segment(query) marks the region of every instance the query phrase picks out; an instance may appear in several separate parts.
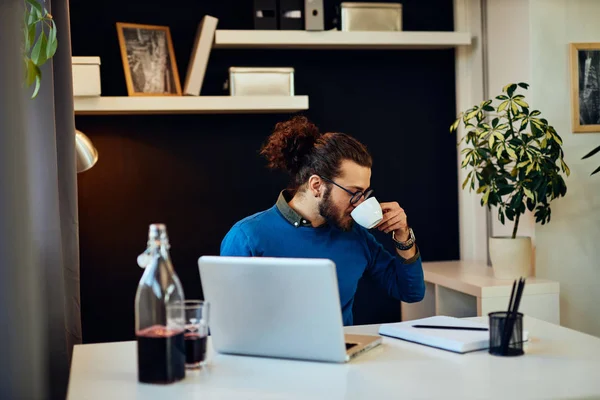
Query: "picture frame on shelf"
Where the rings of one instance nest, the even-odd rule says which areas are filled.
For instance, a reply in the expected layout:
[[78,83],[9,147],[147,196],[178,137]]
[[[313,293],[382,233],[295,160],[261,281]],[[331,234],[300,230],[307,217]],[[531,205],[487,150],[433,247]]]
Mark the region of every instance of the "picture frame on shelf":
[[148,25],[120,22],[116,24],[127,89],[129,96],[181,96],[182,92],[169,26]]
[[574,133],[588,132],[600,132],[600,43],[570,43],[570,50],[571,78],[571,89],[572,129]]

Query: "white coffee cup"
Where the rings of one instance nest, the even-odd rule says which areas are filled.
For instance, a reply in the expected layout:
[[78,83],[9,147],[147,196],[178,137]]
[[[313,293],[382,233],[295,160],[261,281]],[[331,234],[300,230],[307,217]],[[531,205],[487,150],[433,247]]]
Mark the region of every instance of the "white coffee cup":
[[374,196],[369,198],[357,206],[351,213],[351,215],[355,222],[364,227],[370,229],[374,227],[382,221],[383,215],[381,207],[379,203]]

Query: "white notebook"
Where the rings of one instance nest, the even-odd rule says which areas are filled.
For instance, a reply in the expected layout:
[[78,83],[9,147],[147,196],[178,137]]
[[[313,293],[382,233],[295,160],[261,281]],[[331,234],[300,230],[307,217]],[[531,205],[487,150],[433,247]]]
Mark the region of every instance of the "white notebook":
[[489,346],[489,331],[448,330],[439,329],[415,328],[411,326],[416,324],[429,325],[456,326],[488,328],[488,324],[471,321],[447,316],[435,316],[427,318],[397,323],[382,324],[379,330],[379,334],[393,337],[459,353],[464,353],[472,351],[487,349]]

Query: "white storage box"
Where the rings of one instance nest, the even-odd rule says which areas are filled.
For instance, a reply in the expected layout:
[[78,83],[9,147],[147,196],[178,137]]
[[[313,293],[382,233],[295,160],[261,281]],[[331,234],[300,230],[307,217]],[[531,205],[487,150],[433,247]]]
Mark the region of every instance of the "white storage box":
[[262,95],[277,96],[294,96],[294,68],[277,68],[235,67],[230,67],[229,72],[229,85],[230,95],[235,96],[258,96]]
[[341,13],[342,31],[402,31],[402,4],[398,3],[375,3],[353,2],[341,2]]
[[75,96],[101,96],[100,68],[100,57],[72,57],[73,90]]

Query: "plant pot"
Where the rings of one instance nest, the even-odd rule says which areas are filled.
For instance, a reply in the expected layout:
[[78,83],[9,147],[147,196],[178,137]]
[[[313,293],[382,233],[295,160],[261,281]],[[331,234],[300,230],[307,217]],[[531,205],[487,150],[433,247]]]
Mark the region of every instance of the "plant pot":
[[489,237],[489,249],[494,275],[497,279],[509,279],[513,280],[522,277],[527,277],[531,275],[532,257],[532,242],[530,237],[517,237],[513,239],[510,237]]

